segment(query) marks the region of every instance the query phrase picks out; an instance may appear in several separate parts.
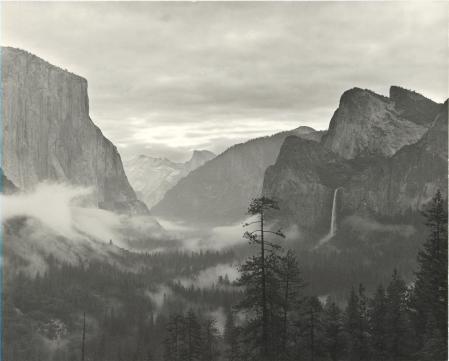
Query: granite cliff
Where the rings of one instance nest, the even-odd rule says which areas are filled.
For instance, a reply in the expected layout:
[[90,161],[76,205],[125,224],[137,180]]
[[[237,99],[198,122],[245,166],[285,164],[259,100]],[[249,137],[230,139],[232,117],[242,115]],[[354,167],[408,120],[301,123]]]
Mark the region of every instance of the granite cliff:
[[117,148],[103,135],[101,131],[92,121],[89,115],[88,85],[85,79],[48,63],[40,58],[25,51],[13,48],[2,47],[3,115],[3,162],[2,166],[5,176],[21,190],[27,190],[44,181],[69,183],[93,188],[92,202],[100,208],[127,213],[148,214],[148,208],[138,200],[126,177]]
[[323,138],[323,145],[328,149],[347,159],[353,159],[359,157],[366,157],[379,156],[390,157],[404,146],[415,143],[424,135],[437,113],[440,105],[416,93],[393,85],[390,90],[390,97],[385,97],[366,89],[354,88],[345,92],[341,97],[339,106],[331,119],[328,132]]
[[[389,157],[384,153],[373,154],[369,157],[365,157],[366,153],[359,153],[357,158],[346,159],[338,147],[335,152],[329,149],[326,138],[321,144],[308,142],[297,137],[288,137],[282,146],[276,163],[265,172],[263,191],[265,195],[273,197],[279,201],[281,209],[278,219],[285,224],[296,224],[302,229],[322,235],[329,229],[335,189],[339,188],[337,200],[340,218],[353,215],[384,220],[402,219],[406,221],[407,215],[416,214],[426,205],[438,188],[447,196],[448,122],[448,104],[437,106],[438,110],[436,116],[432,105],[433,120],[429,120],[429,114],[420,118],[420,107],[415,114],[408,108],[409,116],[421,120],[427,127],[422,137],[414,143],[402,146]],[[404,144],[410,140],[409,133],[404,132],[405,141],[397,142],[400,137],[400,132],[395,135],[395,139],[383,139],[382,142],[392,141],[394,146],[385,146],[391,153],[398,144]],[[353,133],[353,144],[358,144],[359,138],[365,139],[365,133]],[[380,122],[390,123],[391,115],[383,113],[385,118],[376,118]],[[342,118],[338,121],[343,124],[346,119]],[[348,123],[354,121],[349,116]]]

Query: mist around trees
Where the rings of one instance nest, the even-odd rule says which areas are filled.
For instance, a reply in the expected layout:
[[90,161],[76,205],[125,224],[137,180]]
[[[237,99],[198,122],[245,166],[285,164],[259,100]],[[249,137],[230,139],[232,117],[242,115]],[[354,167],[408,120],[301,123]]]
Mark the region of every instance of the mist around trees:
[[[299,261],[293,252],[282,247],[283,232],[269,230],[266,226],[266,211],[280,209],[276,202],[266,197],[255,199],[250,204],[248,213],[257,217],[255,230],[244,235],[254,247],[254,254],[239,266],[240,277],[237,283],[243,290],[240,301],[228,310],[223,339],[223,353],[200,353],[213,347],[209,337],[201,337],[200,326],[194,326],[195,333],[194,342],[195,357],[191,357],[192,346],[190,334],[192,311],[181,317],[186,328],[181,344],[186,346],[188,351],[181,353],[180,357],[166,357],[165,361],[178,360],[215,360],[222,359],[231,361],[256,360],[262,361],[313,360],[371,360],[380,361],[395,360],[447,360],[447,219],[446,202],[438,191],[425,214],[429,235],[417,257],[418,266],[414,283],[406,284],[396,268],[393,272],[387,285],[380,284],[373,294],[368,295],[363,284],[355,285],[349,292],[345,304],[341,305],[330,297],[324,299],[313,296],[305,296],[304,288],[308,285],[302,278]],[[167,345],[176,346],[178,338],[167,338]],[[174,320],[169,325],[169,335],[173,330]],[[216,344],[219,337],[217,333],[212,333]]]
[[62,361],[216,361],[286,361],[290,360],[321,361],[447,361],[447,202],[438,191],[424,214],[428,234],[417,256],[417,265],[413,281],[406,282],[398,268],[393,271],[388,281],[371,291],[363,284],[355,284],[347,289],[345,299],[311,293],[312,285],[302,272],[301,257],[286,247],[282,231],[269,228],[267,215],[278,210],[279,206],[274,200],[264,197],[254,199],[248,207],[254,223],[243,233],[253,252],[238,266],[239,278],[234,282],[223,276],[214,287],[201,288],[170,281],[166,290],[158,291],[154,286],[181,274],[186,277],[212,265],[234,259],[232,252],[177,253],[135,256],[128,253],[129,262],[147,265],[133,272],[100,261],[73,265],[61,263],[50,256],[47,260],[49,266],[46,272],[32,277],[20,273],[6,283],[4,318],[6,348],[2,351],[5,359],[19,361],[57,360]]

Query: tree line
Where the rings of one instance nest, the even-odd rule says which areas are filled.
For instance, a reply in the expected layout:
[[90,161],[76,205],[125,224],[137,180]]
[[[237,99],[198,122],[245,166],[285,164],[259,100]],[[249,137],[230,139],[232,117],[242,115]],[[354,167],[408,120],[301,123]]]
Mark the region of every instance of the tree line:
[[[228,311],[223,337],[224,345],[221,358],[230,361],[286,361],[290,360],[407,361],[411,360],[434,361],[447,361],[447,203],[438,191],[425,214],[429,235],[417,257],[418,266],[414,283],[407,284],[395,269],[387,286],[380,285],[372,296],[368,296],[362,284],[352,288],[344,305],[340,305],[330,297],[324,300],[314,296],[304,296],[303,288],[307,286],[302,278],[298,260],[292,251],[283,249],[278,240],[284,237],[281,231],[267,230],[265,217],[268,211],[279,209],[277,202],[265,197],[254,199],[249,206],[249,213],[257,218],[253,223],[258,227],[244,235],[256,249],[255,253],[240,266],[240,277],[237,284],[244,289],[241,300]],[[201,328],[197,322],[187,321],[194,319],[192,311],[185,317],[176,314],[167,325],[166,352],[165,361],[187,360],[192,361],[215,360],[219,357],[217,353],[206,355],[203,351],[210,348],[209,339],[201,336]],[[182,350],[179,354],[171,350]]]
[[[213,288],[198,289],[167,281],[182,275],[187,277],[218,263],[228,263],[236,258],[231,252],[177,253],[154,255],[140,255],[125,251],[118,256],[124,264],[135,265],[136,271],[121,269],[115,265],[98,261],[76,264],[64,264],[49,256],[46,271],[33,277],[20,273],[5,281],[3,321],[4,325],[3,359],[18,361],[101,361],[282,361],[287,360],[340,361],[447,361],[447,203],[438,191],[425,214],[428,235],[417,257],[417,266],[413,283],[405,283],[399,271],[394,271],[389,280],[372,292],[360,284],[348,287],[346,299],[329,297],[322,294],[312,295],[316,290],[302,271],[304,260],[299,262],[295,252],[284,248],[283,231],[267,228],[267,217],[280,207],[272,200],[263,196],[251,202],[249,209],[255,223],[247,224],[245,235],[252,248],[251,255],[239,266],[240,278],[234,283],[224,278]],[[162,283],[171,291],[162,296],[160,306],[148,294],[155,294]],[[216,309],[223,310],[223,317],[210,316]]]

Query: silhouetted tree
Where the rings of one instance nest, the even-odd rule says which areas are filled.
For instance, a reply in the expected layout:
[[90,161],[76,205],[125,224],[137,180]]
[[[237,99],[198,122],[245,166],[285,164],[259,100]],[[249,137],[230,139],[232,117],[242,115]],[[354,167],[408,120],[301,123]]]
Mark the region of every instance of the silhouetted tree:
[[242,301],[235,307],[244,312],[248,318],[242,328],[245,343],[249,356],[258,360],[272,360],[275,347],[277,340],[270,338],[275,328],[275,316],[279,313],[278,306],[278,286],[279,286],[276,269],[277,263],[277,253],[282,247],[266,238],[269,234],[284,238],[281,231],[272,231],[267,228],[265,222],[266,211],[280,209],[275,201],[266,197],[262,197],[251,200],[248,210],[249,214],[258,218],[254,221],[244,225],[257,224],[257,229],[245,232],[244,236],[250,243],[259,246],[258,254],[249,258],[239,269],[241,275],[237,283],[245,288]]
[[281,327],[279,335],[280,339],[280,354],[282,359],[288,360],[291,354],[290,345],[291,338],[292,336],[290,331],[291,327],[292,313],[298,304],[301,295],[300,293],[304,285],[301,275],[298,262],[294,252],[292,250],[288,250],[285,255],[279,257],[279,271],[281,304]]

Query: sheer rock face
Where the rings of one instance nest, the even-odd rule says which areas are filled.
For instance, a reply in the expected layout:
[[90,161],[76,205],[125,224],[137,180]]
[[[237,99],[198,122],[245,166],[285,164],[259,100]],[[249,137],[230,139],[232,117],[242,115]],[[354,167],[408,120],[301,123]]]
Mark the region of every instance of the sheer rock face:
[[390,87],[390,98],[384,97],[369,90],[364,90],[356,88],[347,91],[342,95],[339,106],[331,119],[329,130],[323,140],[323,146],[347,159],[353,159],[359,157],[366,157],[379,156],[390,157],[403,147],[415,143],[424,135],[438,111],[440,105],[416,93],[397,87]]
[[164,158],[156,158],[144,155],[137,156],[124,161],[125,169],[131,184],[137,193],[138,197],[150,208],[156,204],[164,197],[165,193],[175,185],[182,178],[186,176],[192,171],[205,163],[215,157],[214,153],[204,150],[195,150],[190,160],[184,163],[176,163]]
[[362,172],[353,177],[344,188],[342,205],[344,210],[349,211],[366,209],[373,213],[385,216],[392,216],[417,211],[430,201],[438,189],[447,196],[447,189],[448,175],[447,170],[448,148],[448,108],[447,102],[440,107],[440,112],[435,118],[430,128],[420,141],[415,144],[402,148],[391,158],[374,162]]
[[295,135],[320,142],[322,132],[317,132],[308,127],[301,127],[292,131],[279,133],[269,137],[264,137],[251,140],[245,143],[234,145],[218,156],[192,172],[166,193],[162,200],[152,208],[152,212],[163,217],[174,218],[210,224],[224,224],[239,221],[246,217],[249,200],[260,195],[262,190],[263,178],[266,168],[275,162],[284,139],[290,135]]
[[312,229],[321,228],[327,231],[331,214],[334,189],[344,184],[352,174],[353,170],[348,161],[323,147],[320,143],[302,139],[294,136],[287,137],[282,146],[276,163],[268,168],[265,174],[263,188],[263,193],[267,196],[277,200],[281,208],[280,212],[274,212],[272,216],[281,218],[283,223],[300,225],[302,229]]
[[414,144],[404,146],[390,158],[381,156],[369,158],[360,158],[348,160],[329,150],[321,144],[308,142],[296,137],[290,137],[285,140],[276,163],[267,169],[264,182],[264,194],[276,198],[279,202],[282,211],[276,215],[284,223],[295,224],[306,230],[323,233],[329,228],[334,190],[340,188],[338,195],[338,210],[341,215],[368,215],[385,219],[404,216],[410,213],[419,211],[428,203],[438,189],[447,196],[448,122],[448,108],[447,103],[439,106],[439,112],[422,138]]
[[3,162],[2,167],[6,176],[20,189],[25,190],[32,188],[41,181],[61,182],[93,188],[92,202],[102,208],[129,213],[147,213],[148,209],[138,200],[125,175],[120,156],[116,148],[102,133],[89,117],[89,107],[87,91],[87,81],[83,78],[54,66],[35,56],[24,51],[12,48],[2,48],[3,116]]

